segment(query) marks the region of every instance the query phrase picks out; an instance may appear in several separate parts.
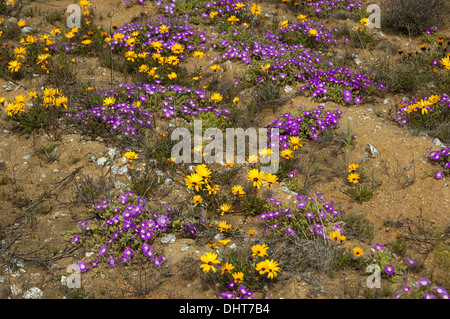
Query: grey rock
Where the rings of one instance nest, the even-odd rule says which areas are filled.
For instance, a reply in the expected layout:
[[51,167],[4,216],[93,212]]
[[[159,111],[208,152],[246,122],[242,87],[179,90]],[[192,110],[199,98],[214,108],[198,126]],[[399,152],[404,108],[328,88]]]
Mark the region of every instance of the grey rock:
[[21,286],[17,286],[14,284],[12,285],[10,285],[10,290],[13,295],[16,296],[22,292],[21,288],[19,287]]
[[127,174],[129,169],[128,168],[127,166],[123,166],[118,170],[117,174],[119,175],[123,175]]
[[106,166],[105,165],[108,161],[109,160],[105,157],[99,157],[101,158],[97,159],[97,165],[100,167]]
[[22,33],[30,33],[34,30],[30,27],[23,27],[21,30]]
[[31,288],[24,293],[24,299],[42,299],[44,296],[43,292],[38,288],[36,287],[32,287],[34,288]]
[[379,153],[377,149],[369,143],[367,143],[365,153],[363,154],[363,158],[367,158],[367,156],[369,156],[373,158],[379,155]]
[[442,147],[446,146],[437,138],[436,137],[433,141],[433,145],[434,144],[437,146]]
[[32,157],[32,155],[30,154],[28,154],[24,156],[23,159],[28,159]]
[[173,184],[173,180],[169,178],[166,178],[164,182],[165,185],[172,185]]
[[182,245],[180,250],[183,252],[189,251],[190,247],[187,245]]
[[161,238],[161,243],[165,244],[169,244],[174,243],[176,239],[175,235],[171,234],[167,235]]
[[294,196],[296,196],[299,194],[297,193],[292,191],[286,186],[281,186],[281,188],[280,186],[281,190]]
[[285,93],[290,94],[293,90],[293,88],[288,85],[286,85],[284,89]]
[[114,181],[114,187],[117,189],[124,187],[128,186],[127,185],[119,181]]
[[94,156],[90,156],[89,158],[88,156],[88,161],[91,162],[95,162],[96,161],[96,157]]
[[112,160],[113,159],[119,156],[120,155],[119,151],[114,148],[109,148],[108,151],[109,156]]
[[117,174],[118,170],[117,166],[113,165],[111,167],[111,172],[112,170],[113,174]]
[[380,30],[377,34],[378,37],[383,38],[387,38]]
[[223,240],[225,237],[223,233],[218,233],[218,234],[214,236],[214,240],[216,241],[221,240]]

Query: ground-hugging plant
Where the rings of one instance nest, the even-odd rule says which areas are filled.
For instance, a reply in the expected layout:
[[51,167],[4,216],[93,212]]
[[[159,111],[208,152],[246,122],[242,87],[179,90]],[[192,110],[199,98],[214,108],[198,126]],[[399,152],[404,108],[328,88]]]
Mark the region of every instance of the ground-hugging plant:
[[392,299],[449,299],[450,295],[445,288],[436,284],[432,283],[430,279],[426,278],[422,278],[414,282],[409,285],[403,286],[401,291],[397,292]]
[[84,245],[88,249],[96,251],[90,259],[79,261],[78,266],[81,272],[106,264],[112,268],[120,264],[131,265],[144,262],[151,263],[156,267],[161,267],[166,260],[155,239],[170,231],[174,209],[168,206],[159,211],[154,211],[145,198],[137,196],[133,193],[129,192],[122,194],[111,200],[103,200],[91,210],[95,218],[78,223],[79,230],[67,232],[68,240],[75,245]]

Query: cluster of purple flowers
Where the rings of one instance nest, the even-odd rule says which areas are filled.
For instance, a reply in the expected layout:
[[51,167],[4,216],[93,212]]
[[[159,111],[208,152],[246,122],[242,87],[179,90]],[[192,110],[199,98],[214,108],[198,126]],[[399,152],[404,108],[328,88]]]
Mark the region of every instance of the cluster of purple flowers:
[[310,138],[317,141],[321,134],[330,129],[336,128],[339,124],[338,118],[342,115],[342,111],[338,110],[334,111],[324,110],[324,106],[318,106],[316,109],[300,111],[305,107],[300,107],[299,115],[297,116],[290,113],[286,113],[272,121],[272,123],[265,127],[269,129],[274,128],[278,128],[279,135],[271,134],[271,139],[279,142],[282,149],[286,149],[290,147],[288,141],[290,136],[298,136],[302,138]]
[[243,285],[236,286],[238,285],[233,281],[227,285],[229,289],[233,289],[230,291],[220,293],[220,297],[224,299],[254,299],[253,294],[254,296],[253,292]]
[[[100,261],[105,261],[109,267],[116,267],[119,263],[128,264],[135,258],[143,257],[152,262],[155,267],[161,267],[166,258],[165,256],[157,254],[151,245],[154,239],[158,234],[167,232],[170,222],[171,209],[165,209],[162,213],[158,213],[147,210],[146,205],[147,201],[142,197],[137,196],[131,192],[120,194],[114,201],[106,200],[94,206],[95,212],[98,218],[91,222],[91,224],[87,221],[82,221],[78,225],[83,231],[82,236],[93,238],[98,247],[98,254],[100,257]],[[89,264],[82,260],[79,264],[79,268],[82,273],[89,269]],[[72,243],[76,244],[80,244],[80,235],[78,234],[72,238]],[[99,264],[99,259],[89,261],[92,269]]]
[[363,1],[359,0],[335,0],[331,1],[325,0],[318,1],[309,1],[305,3],[309,9],[311,13],[317,16],[325,16],[329,14],[338,10],[355,11],[362,10],[363,6]]
[[[394,275],[404,273],[408,266],[411,267],[411,265],[408,265],[408,257],[406,260],[406,265],[400,260],[393,255],[383,244],[375,243],[371,249],[372,253],[364,255],[363,259],[366,264],[375,264],[379,266],[382,270],[382,275],[390,280]],[[412,264],[417,262],[413,259],[410,259]]]
[[185,87],[178,85],[171,85],[151,84],[145,83],[139,86],[127,85],[123,83],[119,83],[119,87],[126,89],[126,97],[133,100],[137,98],[143,103],[145,103],[149,100],[154,101],[162,106],[160,109],[161,115],[165,118],[173,118],[179,116],[190,117],[194,117],[198,116],[202,113],[214,112],[215,116],[220,117],[224,119],[228,119],[228,115],[232,112],[229,108],[210,105],[204,106],[202,101],[207,100],[207,93],[206,89],[196,89]]
[[429,155],[429,159],[433,160],[436,164],[440,166],[440,167],[435,173],[435,178],[437,179],[441,179],[445,176],[450,174],[450,146],[446,146],[448,147],[444,147],[437,151],[432,151]]
[[394,295],[393,299],[449,299],[450,295],[444,287],[437,285],[433,285],[429,279],[425,278],[420,278],[417,282],[410,285],[407,285],[402,288],[402,290]]
[[[269,212],[260,214],[259,219],[268,223],[271,229],[283,232],[290,237],[301,235],[306,233],[313,234],[326,239],[328,238],[328,234],[327,227],[331,227],[333,231],[343,232],[342,226],[336,222],[337,218],[345,212],[336,210],[333,206],[334,202],[332,201],[327,202],[321,193],[316,192],[314,197],[299,195],[295,196],[295,200],[298,201],[295,205],[289,205],[283,208],[282,203],[277,200],[276,205],[281,207],[279,209]],[[299,229],[305,225],[309,225],[307,229]],[[274,199],[268,198],[267,200],[273,204]]]
[[440,30],[439,29],[436,25],[431,26],[433,27],[428,28],[425,32],[425,34],[430,35],[431,35],[436,32]]
[[136,137],[138,134],[139,129],[147,129],[151,128],[154,122],[154,115],[143,108],[132,103],[123,102],[108,106],[104,105],[100,105],[90,109],[80,111],[76,113],[66,113],[66,116],[73,121],[82,123],[83,125],[88,126],[95,120],[107,126],[111,131],[119,133],[125,136]]
[[[221,55],[222,60],[239,60],[246,64],[251,64],[254,60],[265,61],[270,64],[270,68],[265,73],[257,75],[256,82],[251,84],[262,83],[269,80],[277,83],[281,85],[288,84],[305,83],[299,91],[308,91],[314,99],[321,99],[325,101],[334,97],[329,94],[329,86],[339,87],[344,95],[344,101],[349,104],[350,103],[360,104],[364,97],[359,96],[361,91],[365,88],[374,86],[381,90],[385,88],[384,84],[375,82],[371,79],[372,73],[364,70],[355,71],[350,68],[342,67],[338,67],[323,54],[306,48],[301,44],[295,44],[291,46],[283,43],[275,33],[270,32],[264,35],[266,43],[260,43],[254,40],[250,43],[235,41],[230,41],[225,39],[217,43],[217,49],[224,51]],[[257,72],[262,73],[258,68]]]
[[223,106],[205,104],[203,101],[207,100],[207,91],[204,89],[196,89],[185,87],[178,85],[166,85],[144,83],[138,86],[126,84],[119,82],[118,85],[120,89],[113,89],[105,91],[100,90],[94,93],[117,97],[121,101],[109,106],[104,105],[100,105],[90,109],[80,111],[76,113],[67,113],[66,116],[72,120],[83,124],[88,127],[94,119],[104,124],[111,130],[126,136],[136,137],[141,129],[147,129],[152,127],[155,117],[148,109],[149,108],[159,111],[159,115],[167,119],[178,117],[182,117],[188,120],[203,113],[214,113],[215,116],[227,120],[231,111],[226,104]]
[[182,229],[187,236],[191,237],[196,238],[202,227],[203,224],[203,227],[206,223],[206,222],[202,216],[198,216],[198,222],[192,219],[187,219],[189,218],[184,219],[183,222]]

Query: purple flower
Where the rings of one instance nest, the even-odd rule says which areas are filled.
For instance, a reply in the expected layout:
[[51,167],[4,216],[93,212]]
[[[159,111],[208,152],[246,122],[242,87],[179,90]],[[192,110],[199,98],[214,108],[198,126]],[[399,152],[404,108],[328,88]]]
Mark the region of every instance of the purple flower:
[[237,288],[237,292],[243,296],[248,294],[249,291],[248,288],[242,285],[241,285]]
[[104,246],[101,246],[98,252],[100,256],[101,255],[104,256],[107,252],[108,247],[106,245],[102,245]]
[[162,266],[162,262],[161,258],[157,257],[154,257],[152,260],[153,265],[156,267],[160,267]]
[[124,251],[124,255],[122,255],[126,258],[130,258],[133,254],[134,253],[132,249],[130,248],[126,248]]
[[429,154],[429,158],[433,159],[437,161],[440,160],[441,156],[441,155],[438,151],[434,151]]
[[306,202],[298,202],[296,206],[301,209],[302,209],[306,208],[307,204]]
[[287,234],[292,236],[296,234],[296,231],[290,227],[289,226],[286,228],[286,232]]
[[439,294],[440,299],[450,299],[450,295],[446,292]]
[[305,212],[305,217],[307,217],[309,219],[313,219],[314,218],[314,214],[311,212]]
[[421,280],[420,278],[417,282],[417,284],[421,287],[425,287],[429,286],[431,282],[430,281],[429,279],[423,278]]
[[433,288],[433,292],[439,294],[439,295],[443,293],[447,293],[446,289],[443,287],[436,285]]
[[78,263],[78,268],[81,273],[83,273],[87,271],[89,267],[88,266],[85,261],[82,261]]
[[391,265],[386,265],[384,268],[384,272],[389,275],[390,275],[394,274],[394,267]]
[[162,227],[168,226],[167,225],[169,221],[168,217],[164,215],[160,215],[162,216],[159,216],[157,220],[157,224]]
[[236,282],[232,281],[228,283],[227,286],[229,289],[232,289],[236,286]]
[[321,210],[317,213],[320,219],[325,219],[326,217],[326,212],[323,210]]
[[72,243],[74,244],[78,244],[80,239],[80,236],[79,235],[75,235],[72,239]]
[[407,266],[411,267],[415,267],[417,265],[417,261],[415,259],[407,258],[406,257],[405,262],[407,265]]
[[220,293],[220,297],[224,299],[235,299],[238,297],[232,292],[222,292],[224,293]]
[[441,171],[437,171],[435,174],[435,178],[438,179],[442,179],[444,177],[444,173]]
[[377,252],[384,249],[384,246],[380,244],[377,243],[376,245],[375,243],[373,247]]
[[435,295],[432,293],[424,293],[423,298],[424,299],[435,299]]
[[433,66],[436,66],[440,64],[439,60],[435,59],[431,62],[432,67]]
[[112,268],[116,267],[117,266],[116,259],[115,257],[111,256],[107,258],[108,266]]
[[406,294],[403,292],[399,292],[397,293],[393,296],[393,299],[400,299],[402,295]]

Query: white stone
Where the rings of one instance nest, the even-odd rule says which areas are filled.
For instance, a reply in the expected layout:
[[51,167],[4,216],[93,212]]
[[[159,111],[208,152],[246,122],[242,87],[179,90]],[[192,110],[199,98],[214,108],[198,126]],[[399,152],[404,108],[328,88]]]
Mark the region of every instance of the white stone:
[[176,239],[175,235],[171,234],[170,234],[168,235],[167,235],[161,238],[161,243],[166,244],[174,243]]
[[113,159],[119,156],[120,155],[119,151],[118,151],[114,148],[109,148],[108,151],[109,156],[112,160]]
[[123,166],[118,170],[117,174],[120,175],[124,175],[128,173],[128,168],[127,166]]
[[433,145],[434,144],[437,146],[442,147],[446,146],[437,138],[436,137],[433,141]]
[[97,164],[99,167],[103,167],[108,161],[109,160],[105,157],[101,157],[97,160]]
[[36,287],[32,287],[34,288],[31,288],[24,293],[24,299],[42,299],[44,296],[43,292],[38,288]]
[[288,85],[286,85],[284,89],[285,93],[289,94],[290,93],[293,91],[293,88]]

